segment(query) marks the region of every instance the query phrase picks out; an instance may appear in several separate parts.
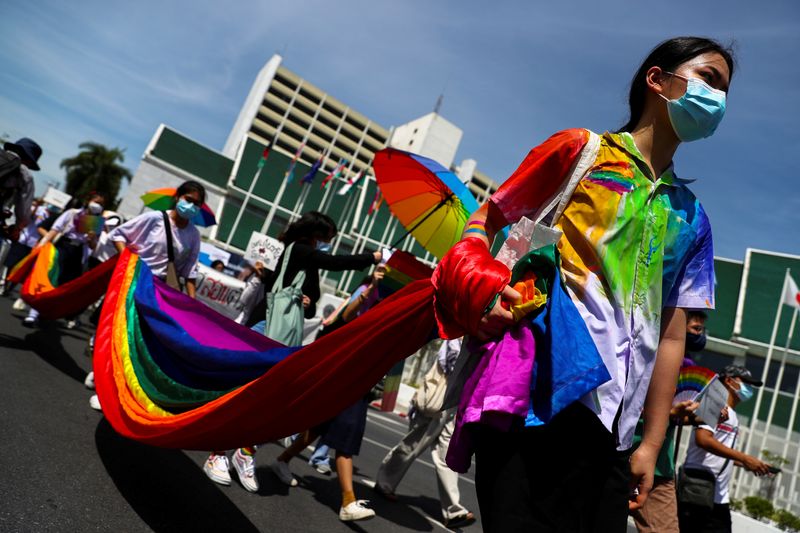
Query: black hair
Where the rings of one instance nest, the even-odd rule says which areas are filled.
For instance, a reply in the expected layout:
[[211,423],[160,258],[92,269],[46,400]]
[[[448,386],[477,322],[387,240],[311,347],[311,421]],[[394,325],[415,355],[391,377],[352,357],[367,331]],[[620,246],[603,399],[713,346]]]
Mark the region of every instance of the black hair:
[[655,65],[666,71],[673,71],[680,65],[704,53],[713,52],[720,54],[727,64],[732,79],[736,64],[733,50],[731,46],[724,46],[712,39],[700,37],[677,37],[662,42],[653,49],[638,69],[631,82],[629,94],[629,100],[630,116],[628,122],[617,131],[620,132],[630,132],[634,129],[641,118],[646,100],[646,76],[649,69]]
[[335,223],[329,216],[317,211],[311,211],[302,215],[300,219],[292,223],[279,235],[278,239],[287,245],[296,242],[310,243],[312,239],[329,240],[336,236],[338,230]]
[[196,181],[190,180],[182,183],[177,189],[175,197],[179,198],[188,193],[195,192],[199,194],[201,203],[205,203],[206,197],[206,191],[203,185]]
[[704,311],[700,310],[690,310],[687,314],[687,319],[697,318],[703,320],[701,321],[705,321],[708,317],[708,314]]
[[222,265],[224,269],[225,264],[222,260],[216,259],[217,260],[212,261],[211,266],[212,269],[215,269],[217,265]]
[[108,202],[108,196],[106,193],[95,191],[91,191],[86,195],[85,206],[93,199],[98,197],[102,199],[102,203],[104,208]]

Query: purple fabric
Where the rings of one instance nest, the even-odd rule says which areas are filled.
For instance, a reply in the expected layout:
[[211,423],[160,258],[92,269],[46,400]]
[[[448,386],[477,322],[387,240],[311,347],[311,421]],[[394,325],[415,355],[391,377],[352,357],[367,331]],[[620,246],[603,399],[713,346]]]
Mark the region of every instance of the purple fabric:
[[524,418],[527,414],[530,406],[531,379],[535,354],[535,341],[532,326],[529,320],[524,320],[507,331],[499,341],[486,343],[480,347],[479,362],[465,383],[461,396],[454,432],[448,450],[446,460],[449,467],[455,471],[465,473],[469,468],[474,445],[465,425],[479,422],[504,431],[508,430],[514,417]]
[[283,345],[229,319],[205,305],[197,306],[198,302],[187,295],[174,290],[159,279],[154,278],[156,299],[159,307],[172,318],[194,339],[209,347],[231,350],[246,351],[263,351]]

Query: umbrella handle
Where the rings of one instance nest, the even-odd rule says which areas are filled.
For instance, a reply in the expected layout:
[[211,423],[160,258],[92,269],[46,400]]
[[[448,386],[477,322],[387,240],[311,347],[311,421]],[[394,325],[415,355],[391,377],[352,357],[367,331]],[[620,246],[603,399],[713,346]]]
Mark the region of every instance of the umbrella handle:
[[444,198],[444,199],[419,221],[413,226],[409,229],[398,239],[395,242],[391,247],[393,249],[397,249],[397,245],[410,234],[415,230],[431,216],[437,211],[445,205],[451,201],[455,194],[451,192],[448,196]]

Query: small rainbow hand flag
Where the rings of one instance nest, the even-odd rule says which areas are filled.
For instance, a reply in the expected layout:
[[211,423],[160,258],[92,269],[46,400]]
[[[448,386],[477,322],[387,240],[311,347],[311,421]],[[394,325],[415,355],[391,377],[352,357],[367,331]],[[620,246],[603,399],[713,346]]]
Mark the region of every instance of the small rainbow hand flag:
[[688,400],[695,400],[698,395],[711,381],[716,376],[715,372],[707,368],[699,366],[686,366],[680,369],[676,391],[674,398],[673,404]]
[[81,233],[93,232],[98,235],[102,232],[106,220],[101,216],[87,214],[83,214],[78,219],[76,223],[77,230]]

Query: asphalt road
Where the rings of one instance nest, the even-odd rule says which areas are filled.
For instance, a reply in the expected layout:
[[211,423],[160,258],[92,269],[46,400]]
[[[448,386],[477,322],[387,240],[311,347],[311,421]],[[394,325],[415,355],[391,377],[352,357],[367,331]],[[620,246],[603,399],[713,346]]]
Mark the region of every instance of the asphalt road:
[[[21,326],[22,313],[11,311],[12,299],[0,297],[0,513],[0,532],[84,532],[95,531],[154,532],[213,531],[229,532],[444,531],[431,458],[427,452],[412,466],[398,490],[399,502],[384,501],[370,489],[382,457],[405,434],[406,422],[396,415],[371,410],[361,454],[355,458],[355,497],[368,500],[378,515],[372,520],[345,524],[338,520],[340,494],[335,476],[322,476],[298,458],[290,466],[301,484],[291,489],[280,483],[267,466],[283,449],[275,443],[260,447],[257,457],[258,494],[247,493],[235,480],[229,488],[213,484],[200,469],[207,454],[154,448],[118,436],[99,413],[88,408],[89,392],[82,383],[92,363],[85,351],[92,330],[87,325],[68,331],[63,321],[44,323],[36,330]],[[469,474],[461,478],[462,504],[478,514],[473,476]],[[481,531],[479,521],[464,531]]]

